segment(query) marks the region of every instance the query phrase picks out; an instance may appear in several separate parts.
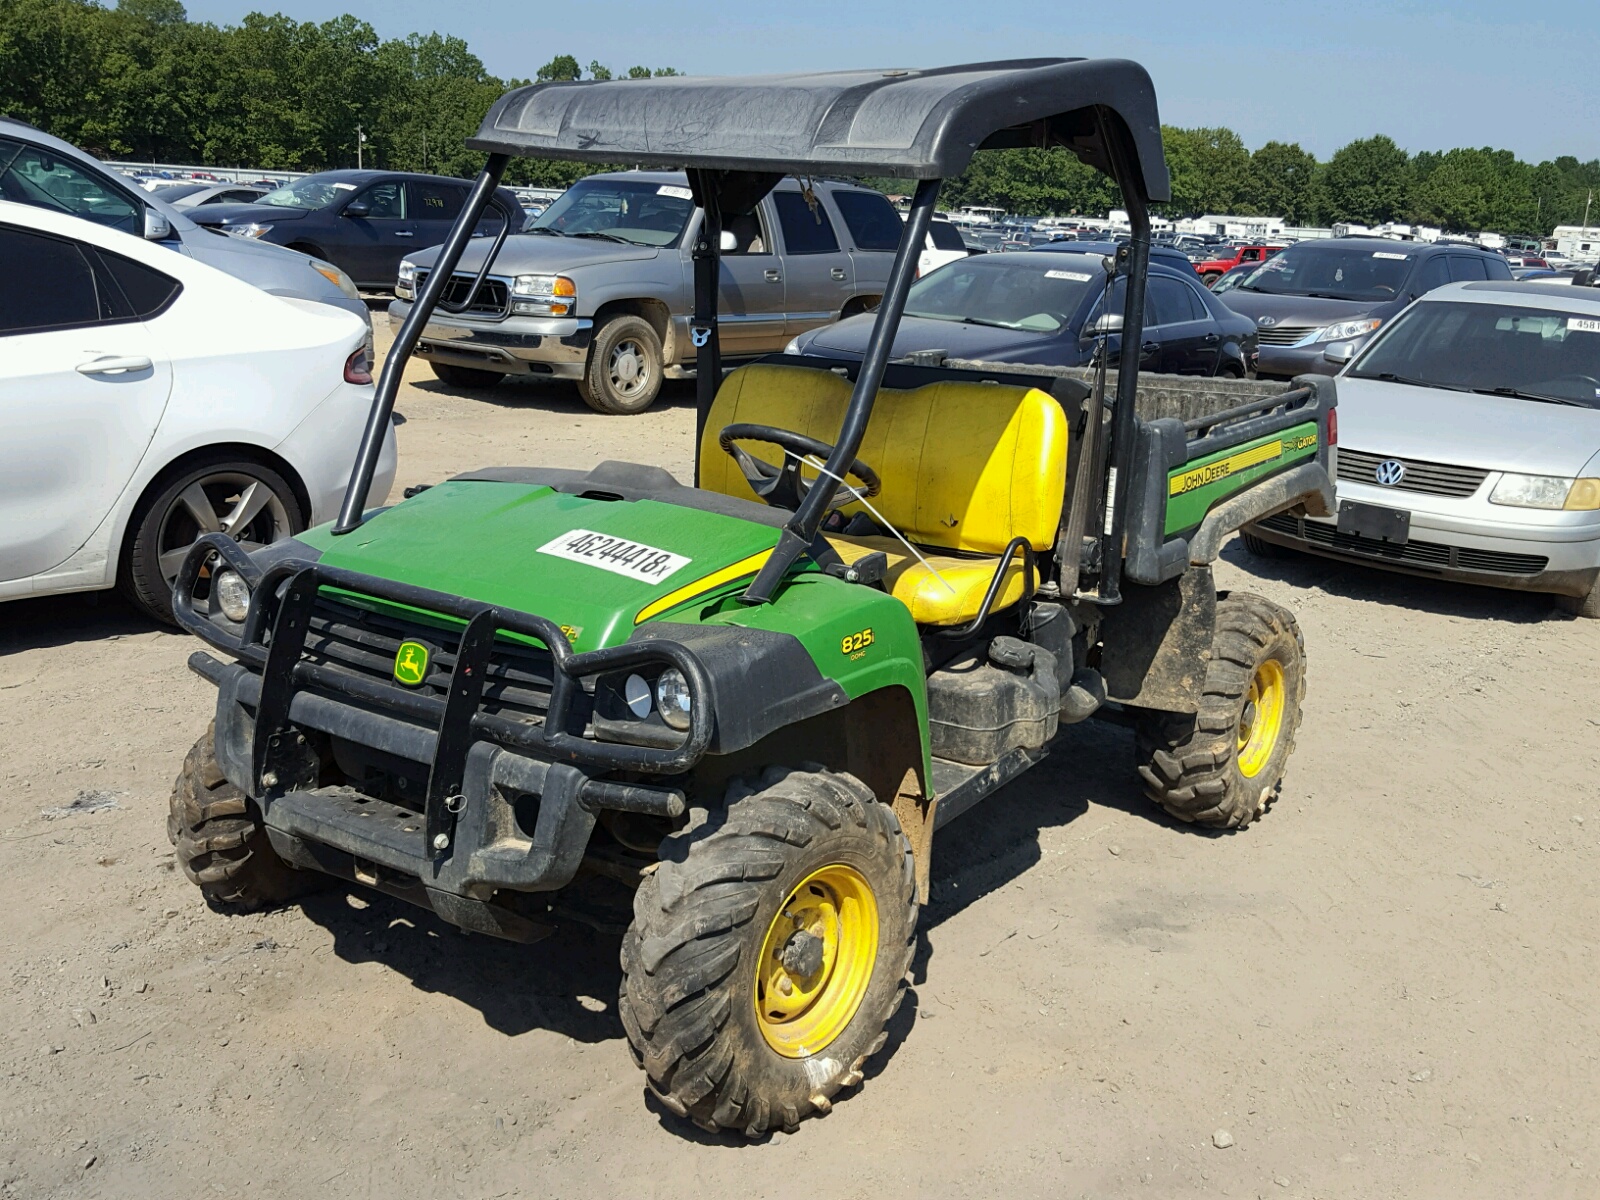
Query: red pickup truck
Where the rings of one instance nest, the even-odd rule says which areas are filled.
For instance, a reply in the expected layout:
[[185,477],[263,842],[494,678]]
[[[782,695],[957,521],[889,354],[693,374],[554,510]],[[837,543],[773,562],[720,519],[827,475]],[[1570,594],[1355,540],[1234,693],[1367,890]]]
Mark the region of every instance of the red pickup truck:
[[1208,287],[1229,270],[1240,265],[1255,262],[1262,262],[1281,251],[1284,247],[1280,245],[1248,245],[1228,249],[1228,255],[1195,263],[1195,269]]

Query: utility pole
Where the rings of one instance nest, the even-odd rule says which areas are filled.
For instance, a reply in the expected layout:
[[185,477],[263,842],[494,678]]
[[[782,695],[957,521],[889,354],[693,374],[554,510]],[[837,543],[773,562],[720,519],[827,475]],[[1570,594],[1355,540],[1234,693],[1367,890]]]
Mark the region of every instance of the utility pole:
[[1587,196],[1583,224],[1583,232],[1586,237],[1588,233],[1588,220],[1593,197],[1593,190],[1590,189]]
[[363,153],[364,143],[366,139],[362,125],[358,122],[358,170],[364,166],[363,159]]

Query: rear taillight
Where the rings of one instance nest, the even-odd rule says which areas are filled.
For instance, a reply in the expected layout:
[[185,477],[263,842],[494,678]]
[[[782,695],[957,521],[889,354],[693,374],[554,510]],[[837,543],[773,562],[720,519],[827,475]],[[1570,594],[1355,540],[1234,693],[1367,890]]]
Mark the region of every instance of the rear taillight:
[[359,385],[370,385],[373,381],[371,370],[371,358],[369,349],[363,345],[348,357],[344,366],[344,382]]
[[1336,446],[1338,439],[1338,429],[1337,414],[1336,410],[1330,410],[1328,414],[1327,427],[1328,431],[1327,436],[1327,441],[1329,446]]

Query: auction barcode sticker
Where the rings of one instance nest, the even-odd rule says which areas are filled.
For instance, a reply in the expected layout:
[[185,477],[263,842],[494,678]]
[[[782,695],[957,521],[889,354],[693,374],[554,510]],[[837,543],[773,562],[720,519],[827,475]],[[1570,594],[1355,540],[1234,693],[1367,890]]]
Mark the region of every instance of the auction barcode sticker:
[[1600,320],[1584,318],[1569,317],[1565,325],[1569,331],[1593,333],[1600,333]]
[[647,583],[659,583],[690,563],[690,558],[634,541],[583,529],[576,529],[565,533],[538,548],[536,552],[592,566]]
[[1090,281],[1093,277],[1090,273],[1061,270],[1048,270],[1044,273],[1046,278],[1055,279],[1062,279],[1074,281]]
[[671,185],[663,185],[657,188],[657,194],[685,200],[692,200],[693,196],[692,190],[686,187]]
[[1372,257],[1379,259],[1399,260],[1403,261],[1409,256],[1402,253],[1398,253],[1377,251],[1373,253]]

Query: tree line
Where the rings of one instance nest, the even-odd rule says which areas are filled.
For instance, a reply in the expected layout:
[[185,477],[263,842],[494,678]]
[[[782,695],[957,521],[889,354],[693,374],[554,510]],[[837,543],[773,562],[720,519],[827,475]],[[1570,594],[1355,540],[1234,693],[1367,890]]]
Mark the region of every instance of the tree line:
[[[1269,142],[1252,153],[1232,129],[1163,127],[1163,143],[1173,189],[1167,215],[1190,216],[1204,213],[1280,216],[1291,226],[1328,226],[1337,222],[1426,224],[1457,232],[1491,230],[1520,235],[1546,235],[1557,224],[1580,224],[1591,192],[1600,192],[1600,159],[1581,162],[1570,155],[1531,165],[1507,150],[1462,148],[1411,155],[1384,134],[1352,141],[1321,162],[1297,143]],[[946,204],[988,204],[1041,215],[1099,214],[1117,203],[1116,189],[1105,176],[1057,151],[1017,150],[980,154],[965,174],[945,187]],[[1600,225],[1600,205],[1590,219]]]
[[[189,21],[179,0],[122,0],[110,9],[94,0],[0,0],[0,112],[26,120],[106,158],[311,171],[357,164],[358,154],[368,165],[469,177],[482,163],[464,144],[496,97],[526,80],[493,77],[462,39],[432,32],[383,41],[369,24],[346,14],[319,24],[253,12],[233,27]],[[1163,138],[1173,186],[1167,216],[1221,213],[1282,216],[1291,225],[1400,222],[1531,235],[1582,221],[1589,191],[1600,188],[1600,161],[1565,156],[1533,165],[1504,150],[1467,148],[1410,154],[1384,135],[1352,141],[1322,163],[1296,143],[1270,142],[1252,153],[1232,129],[1163,127]],[[981,153],[943,192],[944,205],[985,204],[1033,215],[1100,215],[1120,203],[1113,183],[1063,151],[1010,150]],[[612,67],[557,53],[536,72],[537,80],[636,78],[676,73],[671,67]],[[589,171],[578,164],[513,159],[509,182],[561,187]],[[887,191],[905,191],[904,181],[876,180]]]
[[[121,0],[114,8],[89,0],[0,0],[0,113],[22,119],[107,159],[309,171],[365,164],[467,177],[481,168],[482,157],[463,146],[495,98],[528,80],[495,78],[460,38],[431,33],[381,41],[371,25],[346,14],[319,24],[252,12],[234,27],[190,21],[179,0]],[[508,182],[562,186],[590,170],[577,164],[514,160]],[[540,80],[577,79],[586,75],[572,55],[556,55],[536,73]],[[677,72],[638,65],[615,70],[592,61],[587,78],[638,78]]]

